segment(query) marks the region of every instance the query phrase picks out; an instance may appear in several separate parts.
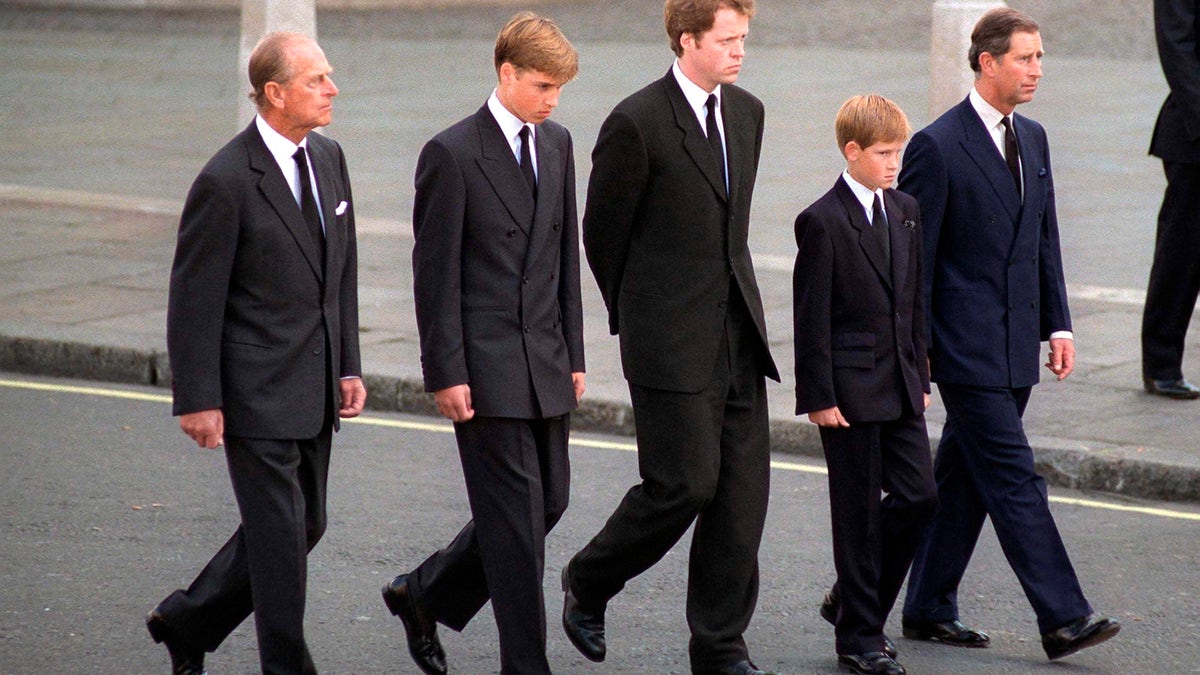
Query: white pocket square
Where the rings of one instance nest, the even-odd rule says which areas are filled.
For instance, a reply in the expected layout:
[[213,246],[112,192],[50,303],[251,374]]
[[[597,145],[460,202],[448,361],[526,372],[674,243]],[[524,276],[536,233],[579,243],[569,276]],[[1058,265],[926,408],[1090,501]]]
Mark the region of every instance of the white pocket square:
[[335,215],[340,216],[346,212],[348,205],[347,201],[341,201],[335,210]]

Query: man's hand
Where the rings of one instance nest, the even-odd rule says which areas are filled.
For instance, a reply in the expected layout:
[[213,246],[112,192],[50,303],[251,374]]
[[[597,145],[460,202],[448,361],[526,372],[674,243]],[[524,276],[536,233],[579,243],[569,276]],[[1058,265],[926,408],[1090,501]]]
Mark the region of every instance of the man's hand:
[[807,415],[810,421],[822,427],[849,427],[850,425],[842,415],[838,406],[811,412]]
[[221,409],[212,409],[180,415],[180,426],[183,432],[195,441],[199,447],[212,449],[223,445],[223,436],[224,426],[223,413]]
[[571,375],[577,402],[581,399],[585,391],[585,372],[573,372]]
[[358,416],[364,408],[367,396],[367,392],[360,377],[340,379],[339,383],[341,398],[341,406],[338,411],[339,418],[352,418]]
[[466,384],[461,384],[439,390],[434,393],[436,406],[442,415],[453,422],[466,422],[473,418],[475,413],[471,404],[470,386]]
[[931,395],[928,393],[924,393],[923,396],[924,409],[927,410],[931,403]]
[[1058,381],[1062,381],[1073,371],[1075,363],[1075,347],[1072,339],[1064,338],[1054,338],[1049,341],[1050,346],[1049,361],[1046,365],[1048,369],[1056,375]]

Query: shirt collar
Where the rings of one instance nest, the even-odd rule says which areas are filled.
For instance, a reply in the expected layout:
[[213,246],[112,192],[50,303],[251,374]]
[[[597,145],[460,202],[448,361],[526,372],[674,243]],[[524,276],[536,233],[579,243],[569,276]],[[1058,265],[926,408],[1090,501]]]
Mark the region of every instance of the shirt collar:
[[[499,100],[494,90],[487,102],[488,109],[499,125],[505,137],[511,145],[515,146],[517,137],[522,127],[527,124],[511,113]],[[536,140],[536,125],[529,124],[531,137]]]
[[868,215],[868,221],[870,219],[873,208],[874,197],[878,194],[883,205],[883,189],[872,191],[852,177],[848,171],[844,170],[842,176],[846,183],[850,188],[854,195],[863,206],[865,211]]
[[259,115],[255,115],[255,122],[260,134],[270,153],[281,166],[286,166],[285,162],[295,162],[293,157],[298,147],[306,147],[307,138],[303,139],[299,145],[294,143],[279,133]]
[[[678,59],[672,65],[672,72],[682,90],[686,100],[700,119],[706,114],[705,105],[710,92],[704,91],[701,87],[690,80],[680,69]],[[721,95],[721,86],[719,83],[711,93],[717,97],[717,108],[720,109]]]
[[970,103],[977,114],[984,124],[985,128],[991,130],[999,126],[1005,115],[996,109],[981,96],[975,87],[972,87],[968,96]]

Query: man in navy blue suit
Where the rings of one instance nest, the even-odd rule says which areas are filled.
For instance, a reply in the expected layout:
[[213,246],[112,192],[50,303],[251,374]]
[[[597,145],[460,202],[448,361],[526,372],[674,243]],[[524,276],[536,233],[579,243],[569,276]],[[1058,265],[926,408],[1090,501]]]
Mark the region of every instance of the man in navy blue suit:
[[969,61],[977,79],[967,98],[912,137],[899,179],[899,189],[918,199],[924,226],[925,293],[930,326],[929,360],[947,414],[935,465],[939,506],[914,561],[902,618],[903,636],[969,647],[987,647],[989,637],[960,623],[957,590],[986,517],[990,516],[1002,548],[1035,611],[1046,655],[1053,660],[1109,639],[1120,629],[1115,619],[1093,612],[1083,593],[1048,506],[1045,482],[1035,471],[1033,454],[1023,430],[1022,415],[1039,375],[1040,342],[1049,340],[1048,367],[1060,382],[1072,372],[1075,356],[1059,243],[1049,153],[1045,131],[1037,122],[1013,113],[1017,105],[1032,100],[1041,77],[1042,44],[1037,23],[1023,12],[1001,7],[984,14],[972,32]]

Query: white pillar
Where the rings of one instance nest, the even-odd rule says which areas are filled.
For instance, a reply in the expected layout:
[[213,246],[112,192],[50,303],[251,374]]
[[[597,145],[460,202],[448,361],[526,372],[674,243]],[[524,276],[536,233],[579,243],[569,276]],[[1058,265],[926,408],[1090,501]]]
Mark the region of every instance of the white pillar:
[[967,59],[971,32],[979,18],[990,9],[1006,6],[1001,0],[934,0],[931,39],[931,83],[929,97],[929,107],[930,119],[934,119],[964,98],[973,84],[974,76]]
[[248,74],[249,58],[257,42],[269,32],[281,30],[302,32],[316,40],[316,0],[241,0],[241,36],[236,90],[240,99],[238,110],[238,130],[249,123],[257,109],[248,96],[250,89]]

